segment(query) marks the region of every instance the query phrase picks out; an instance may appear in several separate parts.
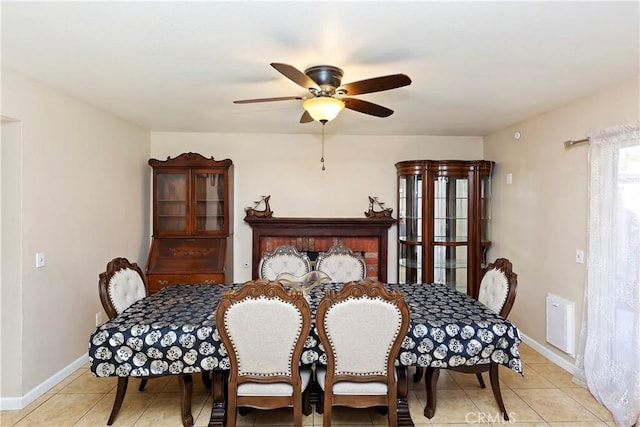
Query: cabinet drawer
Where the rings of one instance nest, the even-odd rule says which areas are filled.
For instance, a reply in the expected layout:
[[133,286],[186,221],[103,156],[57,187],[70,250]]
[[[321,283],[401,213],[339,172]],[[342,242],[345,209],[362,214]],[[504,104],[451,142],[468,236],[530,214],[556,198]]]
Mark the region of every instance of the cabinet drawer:
[[160,275],[152,274],[147,276],[147,280],[149,293],[154,293],[167,286],[183,284],[225,284],[225,276],[222,272],[218,274],[174,274]]
[[224,271],[227,251],[227,238],[206,238],[160,238],[154,240],[151,248],[147,274],[168,275],[187,275],[192,276],[206,274],[213,274]]

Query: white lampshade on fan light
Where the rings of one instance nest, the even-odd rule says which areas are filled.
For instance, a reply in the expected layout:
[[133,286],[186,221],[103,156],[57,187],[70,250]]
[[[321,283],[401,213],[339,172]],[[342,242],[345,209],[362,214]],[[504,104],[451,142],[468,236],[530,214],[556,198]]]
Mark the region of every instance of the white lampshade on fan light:
[[303,102],[303,107],[311,116],[315,120],[321,122],[325,122],[333,120],[345,106],[344,102],[335,98],[322,96],[308,99]]

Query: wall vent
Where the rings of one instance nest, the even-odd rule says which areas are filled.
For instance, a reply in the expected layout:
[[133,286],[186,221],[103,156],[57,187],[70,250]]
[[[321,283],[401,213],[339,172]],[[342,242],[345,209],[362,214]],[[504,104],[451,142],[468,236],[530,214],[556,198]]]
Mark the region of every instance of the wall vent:
[[571,301],[549,293],[546,298],[546,341],[561,350],[571,355],[575,355],[575,304]]

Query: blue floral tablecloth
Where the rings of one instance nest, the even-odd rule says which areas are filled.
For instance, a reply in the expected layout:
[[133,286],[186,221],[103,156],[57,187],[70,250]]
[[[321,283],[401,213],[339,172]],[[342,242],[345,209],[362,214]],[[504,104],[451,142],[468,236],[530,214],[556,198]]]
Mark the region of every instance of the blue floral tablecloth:
[[[160,292],[136,302],[119,316],[98,327],[90,336],[89,354],[91,362],[91,370],[97,377],[162,375],[198,372],[202,370],[229,369],[229,359],[215,327],[215,309],[224,290],[237,289],[241,284],[230,285],[179,285],[163,288]],[[389,289],[403,291],[411,313],[411,324],[398,358],[399,365],[443,368],[492,362],[504,365],[521,374],[522,367],[518,349],[521,339],[517,327],[472,298],[441,284],[388,284]],[[307,339],[302,357],[302,364],[326,363],[326,357],[314,327]],[[314,288],[309,297],[312,316],[326,289],[339,289],[343,284],[332,283]]]

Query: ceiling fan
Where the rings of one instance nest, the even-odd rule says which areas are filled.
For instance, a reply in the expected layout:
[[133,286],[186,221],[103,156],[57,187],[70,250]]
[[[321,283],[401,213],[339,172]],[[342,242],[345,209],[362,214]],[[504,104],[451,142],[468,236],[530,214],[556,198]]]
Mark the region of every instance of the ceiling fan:
[[300,119],[300,123],[307,123],[316,120],[324,124],[335,118],[342,109],[346,108],[366,114],[378,117],[387,117],[393,114],[393,110],[380,105],[359,99],[351,96],[399,88],[411,84],[411,80],[406,74],[396,74],[383,76],[342,84],[343,70],[339,67],[328,65],[319,65],[308,68],[303,72],[290,65],[282,63],[271,63],[270,65],[293,82],[306,89],[311,93],[312,97],[298,96],[292,96],[252,99],[238,100],[233,102],[239,104],[291,100],[304,100],[303,106],[305,110]]

